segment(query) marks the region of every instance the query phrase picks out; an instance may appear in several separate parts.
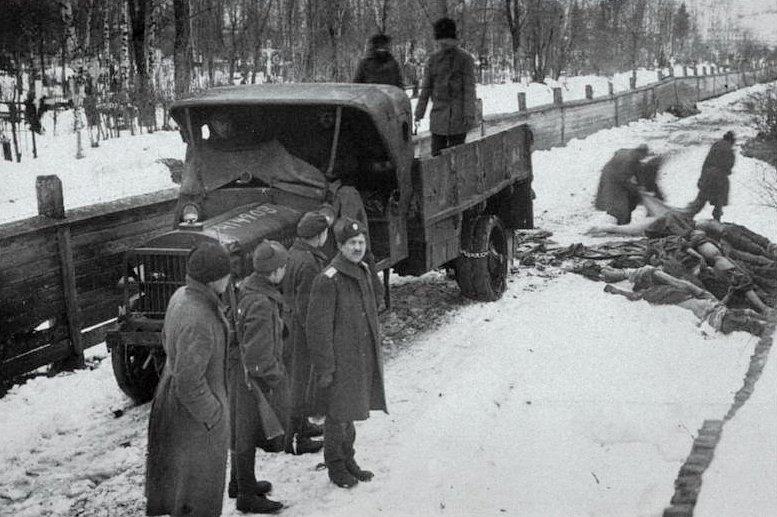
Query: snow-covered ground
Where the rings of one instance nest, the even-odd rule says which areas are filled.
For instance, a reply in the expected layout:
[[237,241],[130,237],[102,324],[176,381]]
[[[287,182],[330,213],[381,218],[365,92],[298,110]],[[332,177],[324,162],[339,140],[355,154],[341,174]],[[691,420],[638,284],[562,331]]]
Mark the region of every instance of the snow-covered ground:
[[[448,310],[443,327],[413,337],[385,364],[389,414],[374,413],[371,419],[357,425],[357,456],[362,466],[376,471],[376,479],[350,490],[337,489],[316,466],[322,456],[259,455],[257,474],[275,484],[274,497],[287,504],[287,516],[355,516],[472,515],[658,517],[669,504],[677,474],[704,419],[723,419],[741,385],[757,340],[741,331],[724,336],[698,324],[693,314],[680,308],[629,301],[603,293],[601,284],[551,268],[516,267],[505,296],[495,304],[467,303]],[[148,406],[133,407],[115,385],[103,345],[90,350],[95,369],[32,380],[0,399],[0,516],[131,516],[144,514],[143,480]],[[582,232],[608,218],[591,207],[600,168],[616,149],[646,142],[653,151],[671,154],[660,179],[671,204],[682,205],[694,198],[696,180],[709,144],[731,128],[743,139],[755,133],[739,103],[762,85],[699,104],[703,114],[682,120],[667,116],[601,132],[558,149],[533,152],[536,226],[551,231],[559,245],[597,241]],[[702,487],[698,516],[746,515],[777,516],[777,426],[774,417],[777,374],[773,358],[755,387],[755,394],[724,428],[723,437]],[[169,187],[167,170],[154,173],[156,157],[182,157],[183,147],[171,133],[123,138],[89,150],[89,157],[76,163],[69,152],[60,156],[67,207],[91,203],[92,185],[100,178],[102,199],[125,193],[132,183],[147,179],[152,190]],[[723,216],[777,241],[777,212],[759,204],[758,185],[765,163],[738,155],[732,178],[731,201]],[[7,174],[33,178],[43,168],[29,159]],[[446,283],[437,272],[401,283],[403,287]],[[441,300],[419,302],[417,319]],[[224,515],[239,516],[232,501],[225,498]],[[27,193],[7,190],[3,181],[1,200]],[[129,180],[123,162],[134,164],[136,172]],[[483,104],[501,103],[496,93]]]

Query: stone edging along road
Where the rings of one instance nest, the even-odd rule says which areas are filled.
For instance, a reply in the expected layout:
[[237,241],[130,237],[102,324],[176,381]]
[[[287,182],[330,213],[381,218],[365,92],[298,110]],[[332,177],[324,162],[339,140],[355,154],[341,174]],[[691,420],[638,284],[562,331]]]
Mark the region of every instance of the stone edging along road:
[[751,357],[749,367],[745,375],[742,387],[735,394],[733,403],[722,420],[705,420],[693,444],[690,454],[680,469],[675,482],[675,492],[668,507],[663,511],[663,517],[692,517],[693,513],[702,485],[702,476],[713,460],[716,445],[720,440],[725,425],[747,401],[751,395],[768,359],[777,323],[777,316],[773,316],[763,335],[759,340]]

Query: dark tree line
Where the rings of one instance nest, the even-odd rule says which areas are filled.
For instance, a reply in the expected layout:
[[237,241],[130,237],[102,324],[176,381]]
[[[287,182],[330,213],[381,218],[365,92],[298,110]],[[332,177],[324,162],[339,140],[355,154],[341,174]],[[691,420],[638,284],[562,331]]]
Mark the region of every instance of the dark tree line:
[[159,88],[157,72],[165,59],[172,62],[176,96],[185,95],[195,85],[212,85],[235,78],[251,83],[262,75],[288,81],[348,81],[370,35],[379,31],[392,35],[395,56],[408,67],[417,67],[434,47],[430,24],[443,14],[457,20],[462,45],[480,59],[481,66],[506,69],[513,78],[526,76],[535,82],[566,74],[596,73],[605,74],[641,67],[665,66],[672,60],[686,65],[705,60],[736,66],[775,58],[775,52],[738,28],[725,10],[703,19],[680,0],[33,0],[0,0],[0,69],[19,74],[23,69],[46,79],[43,70],[66,63],[75,69],[81,63],[96,63],[122,72],[121,80],[142,97],[152,97]]

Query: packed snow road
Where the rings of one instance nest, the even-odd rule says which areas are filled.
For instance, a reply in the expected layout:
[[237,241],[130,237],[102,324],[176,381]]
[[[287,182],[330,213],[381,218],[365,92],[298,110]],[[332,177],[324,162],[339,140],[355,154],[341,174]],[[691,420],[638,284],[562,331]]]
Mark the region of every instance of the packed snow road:
[[[602,292],[602,285],[562,271],[553,263],[530,267],[515,265],[505,297],[491,304],[465,302],[456,296],[454,283],[437,273],[395,282],[396,312],[382,317],[390,338],[385,376],[390,415],[379,413],[357,427],[357,459],[377,477],[350,490],[337,489],[317,467],[322,455],[260,454],[257,475],[275,483],[274,497],[288,505],[283,516],[443,515],[594,516],[660,516],[674,494],[674,480],[704,419],[723,419],[741,385],[757,339],[739,331],[726,337],[698,324],[693,314],[678,307],[632,302]],[[144,513],[143,479],[148,405],[132,408],[113,382],[109,361],[94,361],[94,370],[30,381],[0,400],[0,465],[0,515],[136,516]],[[706,148],[727,129],[734,129],[743,138],[753,133],[738,105],[749,93],[744,90],[700,105],[703,114],[683,121],[667,117],[602,132],[561,149],[534,153],[537,225],[552,232],[561,245],[593,240],[581,234],[603,217],[590,206],[600,168],[616,149],[646,142],[658,152],[672,152],[661,179],[671,204],[690,202]],[[765,165],[738,155],[732,179],[732,198],[723,216],[777,241],[773,211],[757,204],[757,181]],[[224,515],[237,516],[233,501],[225,498]],[[758,454],[775,454],[772,447]]]

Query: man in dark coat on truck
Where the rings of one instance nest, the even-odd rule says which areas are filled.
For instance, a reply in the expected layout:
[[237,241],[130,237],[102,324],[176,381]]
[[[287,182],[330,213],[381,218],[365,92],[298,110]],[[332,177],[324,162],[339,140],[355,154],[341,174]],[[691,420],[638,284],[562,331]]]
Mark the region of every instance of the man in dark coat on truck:
[[403,83],[402,74],[398,63],[391,53],[389,47],[391,39],[388,35],[380,33],[371,37],[368,50],[366,56],[359,61],[353,82],[357,83],[380,84],[392,85],[403,89]]
[[230,263],[228,255],[219,244],[203,244],[193,250],[188,257],[186,285],[178,289],[171,298],[166,312],[162,335],[164,349],[167,356],[166,365],[152,404],[148,432],[148,449],[146,479],[147,516],[165,515],[195,517],[212,517],[221,515],[229,437],[229,431],[225,363],[229,327],[219,295],[226,290],[230,277]]
[[322,251],[322,247],[327,241],[329,225],[325,214],[317,211],[304,214],[297,226],[297,238],[290,250],[287,270],[282,286],[285,302],[286,320],[289,324],[291,334],[284,352],[286,366],[291,384],[291,418],[286,432],[285,447],[286,452],[297,455],[318,452],[324,443],[310,438],[320,434],[320,429],[308,421],[309,409],[306,405],[306,395],[311,372],[310,355],[306,337],[305,326],[311,287],[314,279],[323,269],[329,261],[327,255]]
[[458,46],[455,22],[449,18],[441,18],[434,23],[434,36],[441,48],[429,57],[424,71],[419,98],[415,111],[415,121],[423,120],[430,97],[433,104],[430,116],[430,132],[432,133],[431,154],[436,157],[443,149],[464,143],[467,132],[475,126],[476,112],[476,96],[474,62],[473,57]]
[[[284,324],[281,318],[282,296],[278,288],[285,274],[288,257],[288,251],[278,242],[265,240],[255,248],[252,259],[254,272],[241,283],[237,315],[237,331],[240,353],[240,367],[243,377],[234,383],[233,403],[234,447],[233,459],[237,483],[237,510],[247,513],[275,513],[283,507],[282,503],[266,498],[267,485],[257,483],[255,475],[256,446],[284,435],[281,424],[288,410],[288,382],[283,361],[283,338]],[[269,405],[267,399],[274,403]]]
[[648,155],[648,147],[644,143],[634,149],[619,149],[605,165],[602,170],[595,200],[595,208],[605,211],[616,219],[618,225],[628,224],[631,220],[631,213],[635,205],[633,201],[634,197],[638,196],[639,188],[637,181],[637,176],[642,166],[641,161]]
[[699,192],[695,200],[690,203],[688,210],[695,215],[709,202],[713,207],[712,215],[715,220],[720,221],[724,206],[728,205],[729,189],[729,179],[735,160],[735,154],[733,148],[735,141],[735,134],[731,131],[724,133],[723,138],[713,143],[703,164],[701,175],[697,183]]
[[327,406],[324,433],[324,457],[330,480],[340,487],[349,488],[361,481],[371,481],[373,472],[361,469],[355,460],[355,432],[354,421],[368,419],[370,410],[387,410],[383,378],[383,365],[376,296],[374,284],[377,280],[363,260],[366,250],[366,226],[357,220],[345,217],[337,221],[334,229],[339,251],[328,267],[313,280],[307,317],[307,336],[318,389]]

